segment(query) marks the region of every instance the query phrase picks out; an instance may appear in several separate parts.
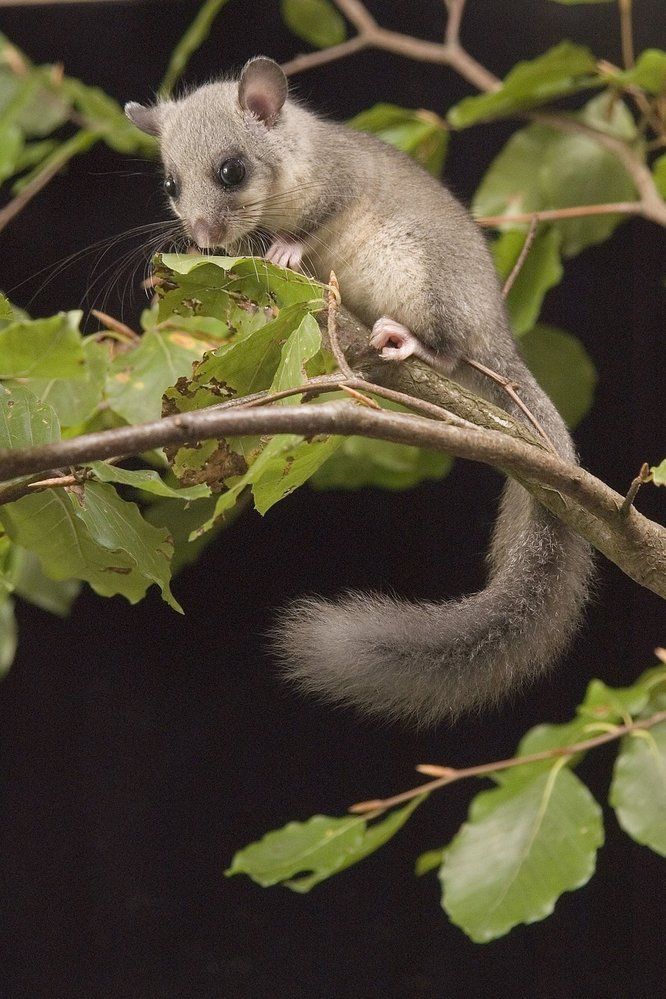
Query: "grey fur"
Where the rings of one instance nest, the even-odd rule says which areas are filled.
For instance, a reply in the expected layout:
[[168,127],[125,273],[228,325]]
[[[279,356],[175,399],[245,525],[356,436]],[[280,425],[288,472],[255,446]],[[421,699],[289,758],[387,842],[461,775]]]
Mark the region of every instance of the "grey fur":
[[[377,139],[320,118],[288,98],[278,115],[261,121],[239,102],[238,80],[207,84],[180,100],[161,105],[159,116],[162,154],[166,169],[177,177],[182,188],[174,208],[191,232],[199,221],[211,232],[223,232],[228,252],[246,251],[259,230],[269,237],[286,233],[305,242],[305,267],[323,281],[336,271],[346,306],[370,326],[383,314],[400,322],[449,361],[455,378],[524,421],[498,385],[459,362],[463,354],[519,382],[523,399],[563,456],[575,460],[574,447],[563,421],[522,361],[507,321],[497,277],[481,231],[451,193],[411,159]],[[564,650],[577,627],[587,595],[592,562],[589,546],[541,507],[514,481],[505,487],[491,545],[489,582],[482,592],[444,603],[411,603],[380,595],[349,594],[334,602],[314,598],[298,601],[281,615],[274,642],[286,672],[301,688],[336,702],[355,705],[366,712],[428,724],[500,699],[509,691],[544,672]],[[244,155],[249,166],[246,185],[234,193],[222,190],[215,180],[216,166],[229,155]],[[265,73],[265,107],[273,107],[279,96],[280,74]]]

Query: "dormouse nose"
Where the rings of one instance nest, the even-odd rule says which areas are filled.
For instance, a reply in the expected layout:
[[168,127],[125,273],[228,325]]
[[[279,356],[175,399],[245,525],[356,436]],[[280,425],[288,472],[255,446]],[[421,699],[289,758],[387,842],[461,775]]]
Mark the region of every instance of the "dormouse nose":
[[223,239],[226,229],[224,223],[211,223],[200,217],[194,220],[189,226],[192,237],[200,249],[206,249],[213,248],[220,245]]

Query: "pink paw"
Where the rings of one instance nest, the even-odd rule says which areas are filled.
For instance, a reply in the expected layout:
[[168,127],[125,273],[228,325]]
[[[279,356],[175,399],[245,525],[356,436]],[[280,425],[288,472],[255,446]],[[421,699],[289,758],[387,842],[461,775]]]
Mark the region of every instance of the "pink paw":
[[265,255],[265,259],[273,263],[278,266],[291,269],[297,271],[301,270],[304,248],[303,244],[296,240],[285,237],[277,237],[271,245]]
[[420,341],[403,325],[388,317],[384,316],[377,320],[373,326],[370,344],[380,351],[381,357],[388,361],[402,361],[413,355],[418,354],[421,347]]

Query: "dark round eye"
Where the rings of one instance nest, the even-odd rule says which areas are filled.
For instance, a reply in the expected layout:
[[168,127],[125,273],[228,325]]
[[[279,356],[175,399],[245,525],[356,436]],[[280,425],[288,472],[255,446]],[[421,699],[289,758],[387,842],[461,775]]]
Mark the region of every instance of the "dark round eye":
[[218,174],[219,179],[223,186],[228,187],[233,187],[239,185],[244,179],[246,172],[246,168],[243,159],[235,157],[226,160],[222,163],[219,169]]
[[172,175],[168,175],[164,181],[164,188],[167,194],[173,199],[177,198],[179,191],[179,186],[177,182]]

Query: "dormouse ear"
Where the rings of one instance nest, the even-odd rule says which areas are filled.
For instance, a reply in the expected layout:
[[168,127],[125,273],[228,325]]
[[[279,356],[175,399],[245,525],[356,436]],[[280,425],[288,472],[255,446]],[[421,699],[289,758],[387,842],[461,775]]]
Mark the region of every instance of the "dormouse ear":
[[160,110],[159,106],[147,107],[136,102],[127,102],[124,107],[125,114],[133,123],[137,127],[142,131],[150,135],[157,136],[160,132]]
[[269,128],[276,123],[287,96],[287,80],[284,73],[278,64],[267,57],[260,56],[251,60],[245,65],[239,81],[238,98],[241,108],[253,114]]

